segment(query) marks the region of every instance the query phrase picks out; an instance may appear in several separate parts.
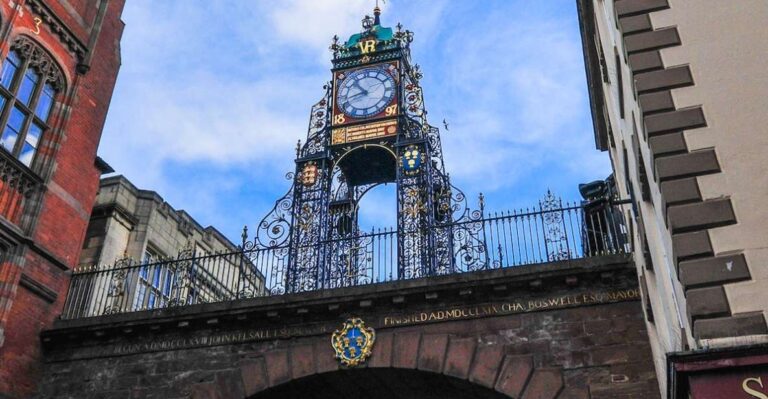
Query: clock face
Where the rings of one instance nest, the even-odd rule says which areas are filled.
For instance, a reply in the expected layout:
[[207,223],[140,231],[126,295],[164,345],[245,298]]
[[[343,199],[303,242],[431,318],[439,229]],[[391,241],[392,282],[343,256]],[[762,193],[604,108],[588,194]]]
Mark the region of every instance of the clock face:
[[394,96],[395,92],[395,82],[392,76],[382,67],[371,67],[357,70],[346,76],[339,86],[337,97],[337,103],[342,112],[348,116],[354,118],[363,118],[378,114],[388,105]]

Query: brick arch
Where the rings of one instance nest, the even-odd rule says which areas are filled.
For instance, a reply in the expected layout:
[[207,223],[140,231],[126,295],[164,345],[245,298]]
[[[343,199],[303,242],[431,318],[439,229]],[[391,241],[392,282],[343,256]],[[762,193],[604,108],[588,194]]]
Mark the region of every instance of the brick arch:
[[[363,368],[372,369],[416,370],[422,372],[441,374],[489,389],[511,398],[534,399],[554,399],[564,390],[564,380],[561,368],[535,368],[532,354],[510,354],[506,345],[484,342],[475,337],[460,337],[447,334],[423,334],[417,331],[397,333],[384,332],[379,334],[371,357]],[[249,398],[270,389],[318,374],[331,373],[341,370],[328,340],[318,340],[313,343],[304,343],[281,349],[276,349],[242,363],[240,369],[245,395]]]

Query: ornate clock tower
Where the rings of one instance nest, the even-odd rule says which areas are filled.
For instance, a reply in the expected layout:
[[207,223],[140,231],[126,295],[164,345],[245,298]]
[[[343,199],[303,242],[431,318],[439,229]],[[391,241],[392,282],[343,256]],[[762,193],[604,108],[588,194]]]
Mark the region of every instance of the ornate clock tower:
[[395,31],[380,24],[380,9],[376,7],[373,18],[366,16],[362,22],[362,31],[353,35],[342,45],[336,36],[330,48],[333,53],[332,81],[326,87],[326,95],[312,107],[307,141],[297,146],[296,171],[288,176],[293,182],[292,187],[260,224],[253,245],[285,248],[283,275],[271,277],[283,281],[285,293],[370,283],[370,273],[362,273],[370,262],[363,248],[375,235],[361,232],[357,224],[359,200],[374,186],[389,183],[396,183],[398,215],[396,239],[391,251],[396,269],[389,278],[405,279],[452,272],[455,266],[454,239],[460,229],[464,246],[461,262],[486,263],[485,244],[477,235],[478,227],[467,223],[457,230],[457,221],[471,222],[479,218],[479,213],[470,214],[462,193],[451,186],[443,161],[439,130],[428,124],[419,80],[422,76],[417,65],[412,64],[409,50],[414,34],[398,25]]

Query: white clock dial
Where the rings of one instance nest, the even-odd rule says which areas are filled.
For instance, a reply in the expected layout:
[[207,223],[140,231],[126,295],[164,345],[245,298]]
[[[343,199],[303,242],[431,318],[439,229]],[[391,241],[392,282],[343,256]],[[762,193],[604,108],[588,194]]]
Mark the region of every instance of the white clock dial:
[[345,115],[354,118],[366,118],[380,113],[390,102],[394,96],[395,92],[395,82],[392,76],[382,67],[370,67],[357,70],[349,74],[340,84],[337,95],[337,102],[339,107]]

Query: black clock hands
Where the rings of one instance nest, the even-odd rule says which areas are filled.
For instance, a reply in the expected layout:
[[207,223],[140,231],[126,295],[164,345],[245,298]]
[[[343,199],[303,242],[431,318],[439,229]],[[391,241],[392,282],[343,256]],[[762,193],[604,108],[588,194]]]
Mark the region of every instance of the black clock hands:
[[361,92],[367,93],[367,92],[360,84],[360,80],[356,79],[351,83],[353,83],[353,87],[356,87],[361,90]]
[[345,114],[353,118],[366,118],[379,113],[384,109],[391,100],[394,94],[394,90],[395,83],[391,76],[379,68],[365,68],[354,72],[344,78],[344,80],[341,84],[346,92],[344,95],[339,95],[340,106]]
[[361,91],[351,96],[347,97],[347,101],[350,101],[356,98],[361,96],[366,95],[369,93],[365,91]]

